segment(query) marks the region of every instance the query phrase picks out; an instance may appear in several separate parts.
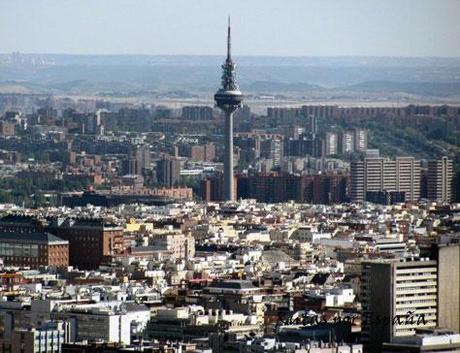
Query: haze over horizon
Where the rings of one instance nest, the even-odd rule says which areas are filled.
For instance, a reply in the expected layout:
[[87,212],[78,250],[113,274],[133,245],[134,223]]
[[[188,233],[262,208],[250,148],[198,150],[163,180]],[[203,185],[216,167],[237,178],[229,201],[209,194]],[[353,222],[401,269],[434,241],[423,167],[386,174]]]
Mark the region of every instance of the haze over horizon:
[[460,24],[457,20],[460,9],[460,1],[454,0],[413,0],[376,2],[328,0],[319,2],[313,1],[291,0],[288,7],[284,2],[256,0],[249,2],[243,0],[225,1],[198,0],[193,2],[181,0],[170,0],[167,4],[159,1],[137,0],[133,1],[115,0],[64,2],[53,0],[39,0],[35,1],[19,0],[14,2],[0,0],[0,53],[11,52],[98,55],[223,55],[225,48],[225,36],[226,18],[229,13],[232,17],[235,56],[314,56],[460,57],[460,46],[455,44],[460,36]]

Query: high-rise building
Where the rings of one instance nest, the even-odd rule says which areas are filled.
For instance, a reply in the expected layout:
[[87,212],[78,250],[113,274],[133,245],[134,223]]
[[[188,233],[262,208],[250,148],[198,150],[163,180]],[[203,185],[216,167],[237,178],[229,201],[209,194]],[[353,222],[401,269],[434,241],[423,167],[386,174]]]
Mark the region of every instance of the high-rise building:
[[452,160],[447,157],[443,157],[436,160],[432,160],[428,161],[427,182],[427,195],[429,200],[441,202],[452,202],[452,192],[453,170],[453,164]]
[[260,157],[273,160],[273,166],[279,166],[283,155],[283,142],[281,139],[277,139],[273,138],[274,139],[267,139],[260,141]]
[[300,127],[296,125],[291,125],[284,128],[284,135],[285,139],[292,139],[296,140],[299,139],[300,135],[304,133],[305,132],[305,128]]
[[291,123],[301,117],[301,109],[299,108],[283,107],[268,107],[267,110],[267,117],[271,119],[274,119],[280,123]]
[[399,157],[395,159],[396,171],[396,182],[395,189],[390,191],[405,192],[405,200],[409,202],[414,202],[419,200],[420,196],[420,161],[415,159],[412,157]]
[[368,134],[367,130],[363,129],[355,129],[354,132],[354,145],[355,143],[354,150],[357,151],[366,151],[368,143]]
[[182,109],[182,117],[183,119],[192,120],[212,120],[213,118],[213,111],[212,107],[206,106],[184,106]]
[[351,153],[355,151],[355,135],[353,131],[341,131],[338,135],[338,151],[336,151],[340,154],[344,154]]
[[381,157],[375,158],[366,158],[361,161],[353,161],[351,164],[351,201],[358,202],[367,201],[367,192],[378,192],[382,191],[393,192],[404,192],[404,197],[406,201],[411,202],[417,201],[420,197],[420,162],[412,157],[398,157],[394,160]]
[[324,105],[326,106],[302,106],[301,109],[302,114],[306,116],[311,115],[322,118],[325,117],[334,117],[340,109],[336,106],[328,105]]
[[126,174],[139,175],[143,175],[146,170],[150,169],[151,162],[150,147],[147,145],[136,145],[138,146],[133,146],[130,150],[128,157],[123,162],[123,173]]
[[97,113],[93,114],[89,114],[85,117],[84,130],[85,134],[96,135],[103,135],[104,133],[104,127],[102,124],[101,116],[101,112],[99,110]]
[[405,202],[405,193],[403,192],[391,191],[392,192],[384,191],[367,191],[366,195],[366,199],[368,202],[385,205],[392,205]]
[[394,337],[413,335],[416,329],[437,327],[438,321],[438,304],[437,300],[438,282],[438,270],[436,261],[402,261],[393,259],[391,260],[383,260],[365,261],[362,265],[362,280],[361,284],[362,302],[362,340],[369,352],[381,352],[383,342],[392,342]]
[[171,187],[175,185],[179,182],[180,176],[181,167],[180,160],[173,158],[169,157],[165,157],[157,162],[157,166],[156,173],[158,182],[164,186]]
[[327,156],[336,155],[338,152],[338,134],[336,133],[326,133],[325,144],[325,155]]
[[229,17],[228,27],[227,50],[227,57],[225,62],[222,66],[223,72],[221,82],[222,86],[214,96],[217,105],[225,114],[225,124],[224,139],[225,143],[224,162],[224,200],[234,200],[233,150],[233,114],[242,104],[243,96],[235,80],[235,72],[236,66],[233,61],[231,55],[231,34],[230,19]]
[[293,156],[304,157],[308,155],[315,157],[322,157],[324,153],[325,149],[325,145],[324,140],[320,139],[306,139],[302,138],[297,140],[292,139],[288,139],[284,140],[283,152],[284,156]]
[[364,186],[364,177],[365,161],[353,161],[350,165],[350,198],[352,202],[361,202],[365,200],[366,196]]

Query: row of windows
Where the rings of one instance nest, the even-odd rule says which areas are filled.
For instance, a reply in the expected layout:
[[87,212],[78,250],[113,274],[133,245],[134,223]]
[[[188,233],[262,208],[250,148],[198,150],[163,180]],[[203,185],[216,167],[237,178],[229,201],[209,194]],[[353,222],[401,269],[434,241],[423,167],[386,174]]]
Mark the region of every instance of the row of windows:
[[7,256],[3,257],[4,260],[9,261],[21,263],[28,263],[33,264],[42,263],[42,259],[40,258],[21,257],[16,257]]
[[38,257],[38,245],[30,244],[3,243],[0,243],[0,256],[4,256],[27,257]]

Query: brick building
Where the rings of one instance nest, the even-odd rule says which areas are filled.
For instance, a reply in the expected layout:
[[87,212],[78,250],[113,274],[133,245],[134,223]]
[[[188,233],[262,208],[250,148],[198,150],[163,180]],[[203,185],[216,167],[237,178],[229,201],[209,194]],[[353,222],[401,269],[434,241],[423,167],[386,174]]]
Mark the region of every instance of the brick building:
[[69,264],[69,242],[59,238],[47,232],[34,231],[32,232],[16,232],[0,231],[0,259],[1,257],[5,266],[13,266],[37,268],[42,266],[61,267],[67,267]]
[[104,257],[119,253],[123,248],[123,240],[122,238],[123,228],[117,225],[110,224],[100,219],[68,219],[53,219],[47,228],[48,231],[69,242],[69,259],[70,265],[75,266],[81,269],[97,269],[104,259]]
[[186,157],[193,161],[213,161],[216,155],[215,148],[214,144],[210,143],[210,144],[201,145],[197,145],[183,144],[178,146],[178,156],[182,157]]
[[284,202],[292,200],[296,202],[302,202],[318,204],[326,204],[343,202],[347,201],[349,180],[349,175],[345,173],[340,173],[336,174],[330,173],[299,176],[290,174],[259,174],[252,176],[238,178],[238,198],[252,198],[262,202]]

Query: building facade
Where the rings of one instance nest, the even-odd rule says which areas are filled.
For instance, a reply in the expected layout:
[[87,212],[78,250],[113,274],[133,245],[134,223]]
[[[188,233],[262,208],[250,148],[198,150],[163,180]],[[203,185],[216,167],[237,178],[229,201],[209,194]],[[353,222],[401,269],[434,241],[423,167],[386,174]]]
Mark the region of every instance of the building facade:
[[157,170],[156,168],[157,179],[159,183],[167,187],[171,187],[176,185],[179,182],[180,176],[181,165],[179,160],[175,158],[163,158],[157,162]]
[[11,335],[10,350],[11,353],[62,353],[62,344],[66,342],[66,334],[65,323],[61,322],[48,322],[38,328],[33,328],[28,330],[22,329],[14,330]]
[[392,192],[404,192],[405,201],[414,202],[420,198],[420,162],[412,157],[399,157],[394,160],[377,156],[376,158],[366,158],[360,161],[353,161],[350,166],[351,174],[351,200],[354,202],[360,202],[367,201],[367,192],[379,192],[383,191]]
[[9,232],[0,232],[0,256],[6,266],[15,266],[37,268],[44,266],[57,267],[67,267],[69,264],[69,242],[46,232],[42,232],[34,231],[24,233],[11,231]]
[[47,229],[50,232],[67,241],[69,245],[69,264],[80,269],[97,269],[104,259],[104,257],[113,255],[122,249],[122,240],[123,228],[117,225],[108,223],[102,220],[96,219],[53,219]]

